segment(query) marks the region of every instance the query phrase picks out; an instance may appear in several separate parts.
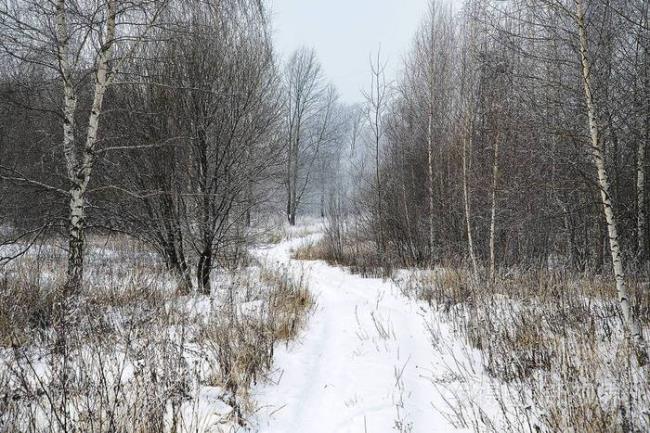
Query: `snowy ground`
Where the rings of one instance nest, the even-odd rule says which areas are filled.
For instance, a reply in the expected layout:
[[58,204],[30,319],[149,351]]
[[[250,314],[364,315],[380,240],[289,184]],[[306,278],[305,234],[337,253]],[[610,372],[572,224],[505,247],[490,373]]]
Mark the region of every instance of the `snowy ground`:
[[[291,260],[292,251],[304,244],[315,244],[322,232],[322,223],[316,219],[309,224],[272,233],[269,240],[253,252],[262,265],[215,275],[212,297],[197,295],[178,298],[171,279],[154,259],[128,245],[111,244],[90,254],[88,279],[97,316],[78,329],[79,351],[75,367],[90,385],[79,389],[77,402],[97,400],[100,390],[105,399],[122,403],[119,420],[133,421],[132,412],[155,401],[166,428],[176,424],[175,431],[199,433],[286,433],[491,432],[577,431],[571,427],[587,422],[610,422],[601,431],[618,431],[620,394],[625,391],[637,431],[648,431],[648,383],[638,370],[619,368],[631,357],[615,327],[621,322],[611,312],[617,309],[599,298],[557,305],[552,291],[544,300],[538,291],[504,291],[481,298],[474,310],[464,300],[462,272],[401,270],[392,276],[396,281],[364,278],[320,261]],[[264,319],[264,305],[288,305],[267,301],[279,281],[287,281],[287,273],[295,283],[303,277],[317,304],[304,322],[304,311],[297,326],[299,338],[266,346],[255,338],[252,346],[267,349],[273,366],[269,373],[266,364],[252,380],[258,383],[235,404],[225,388],[219,361],[222,347],[234,345],[228,353],[247,353],[226,330],[236,329],[223,313],[224,299],[233,300],[238,316]],[[58,387],[33,383],[35,376],[46,377],[59,365],[57,355],[48,356],[50,333],[40,330],[32,344],[17,352],[0,348],[0,432],[3,420],[16,427],[26,422],[25,413],[45,425],[52,420],[40,388],[56,392]],[[56,254],[45,246],[37,275],[41,286],[53,286],[61,275]],[[497,378],[528,365],[530,353],[541,355],[553,350],[564,355],[544,366],[533,365],[516,381]],[[579,293],[599,293],[594,282],[559,280],[554,283]],[[453,290],[428,305],[417,290],[441,286],[442,281]],[[602,321],[590,338],[576,338],[573,334],[589,328],[577,325],[590,316]],[[173,395],[180,382],[187,391],[176,408],[158,404]],[[148,330],[133,338],[128,318],[142,319]],[[147,368],[169,374],[168,381],[148,383]],[[11,271],[27,281],[30,260]],[[232,406],[241,408],[245,426],[234,422]],[[91,405],[94,419],[106,419],[110,413]],[[272,323],[264,332],[252,331],[256,337],[275,335]],[[91,376],[99,372],[110,381],[97,385]],[[597,396],[600,419],[595,416],[590,403]],[[520,318],[536,312],[533,320],[523,323]],[[169,418],[172,413],[180,415],[181,425]],[[23,404],[22,395],[29,396],[30,405]],[[16,370],[16,362],[30,366]],[[515,314],[526,305],[527,314]],[[535,280],[521,280],[523,284],[535,284]],[[578,284],[591,284],[586,292]],[[233,359],[234,366],[247,357]],[[124,260],[125,253],[136,260]]]
[[[468,431],[454,428],[440,409],[446,406],[441,396],[439,374],[446,370],[443,364],[448,361],[440,357],[432,342],[427,309],[399,293],[393,282],[359,277],[321,262],[300,262],[290,259],[291,250],[305,240],[295,239],[257,253],[262,257],[292,267],[304,267],[309,279],[308,283],[317,300],[317,307],[300,339],[277,351],[275,361],[275,382],[257,386],[253,395],[260,407],[255,419],[260,433],[289,433],[298,432],[321,433],[374,432],[449,432]],[[447,333],[442,324],[439,332]]]
[[[274,353],[273,369],[268,378],[255,385],[250,396],[254,413],[247,417],[248,426],[242,427],[231,422],[231,407],[224,402],[224,390],[207,380],[211,374],[209,368],[191,380],[192,397],[180,409],[184,419],[193,420],[179,430],[197,432],[313,433],[464,432],[475,431],[476,419],[484,417],[476,412],[495,407],[492,396],[495,385],[482,370],[480,353],[469,348],[451,329],[440,313],[425,304],[404,295],[393,281],[363,278],[319,261],[304,262],[291,259],[292,251],[303,243],[313,243],[321,234],[321,222],[314,222],[310,225],[285,230],[281,243],[261,247],[253,252],[267,268],[282,272],[286,267],[295,278],[305,275],[306,285],[315,297],[316,306],[297,340],[279,344]],[[220,316],[212,300],[198,295],[185,300],[188,304],[184,310],[200,316]],[[215,358],[210,354],[187,358],[188,364],[215,367]],[[189,352],[200,354],[205,352],[198,341],[187,342]],[[131,379],[120,368],[114,376],[124,382]],[[247,298],[236,301],[243,308],[252,303]],[[227,288],[232,284],[218,279],[216,286]],[[165,326],[162,322],[161,338],[165,339]],[[238,281],[239,285],[248,287],[250,282]],[[468,412],[474,419],[462,419]],[[258,276],[249,273],[249,278],[255,280]]]

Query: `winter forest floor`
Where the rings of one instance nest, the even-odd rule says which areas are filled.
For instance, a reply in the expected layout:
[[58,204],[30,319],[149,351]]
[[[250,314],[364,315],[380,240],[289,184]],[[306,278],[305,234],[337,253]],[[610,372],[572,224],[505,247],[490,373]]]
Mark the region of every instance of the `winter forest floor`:
[[[259,407],[255,428],[262,433],[303,432],[317,433],[460,432],[520,433],[531,432],[633,433],[650,431],[650,379],[634,362],[623,332],[611,281],[606,276],[587,277],[564,272],[535,275],[523,272],[506,275],[494,287],[470,282],[464,269],[404,270],[393,272],[390,279],[362,278],[346,268],[332,266],[323,261],[294,260],[319,249],[318,233],[284,242],[258,253],[306,278],[317,305],[299,339],[283,346],[276,354],[272,381],[256,388],[253,394]],[[645,292],[640,285],[635,291],[645,331],[648,332]]]
[[255,388],[254,396],[261,408],[256,416],[259,432],[272,433],[294,432],[329,433],[448,432],[469,431],[458,426],[445,399],[454,399],[458,394],[475,391],[474,395],[466,394],[468,401],[480,398],[483,379],[480,374],[471,375],[475,383],[456,383],[454,378],[446,377],[450,364],[455,362],[451,352],[436,350],[435,340],[452,338],[447,327],[431,314],[426,304],[404,296],[392,281],[356,276],[344,269],[331,266],[321,261],[305,262],[290,259],[292,251],[307,239],[302,238],[285,242],[260,252],[268,258],[296,269],[303,269],[316,302],[316,308],[299,340],[282,347],[276,354],[274,381]]
[[430,338],[424,324],[421,311],[416,305],[400,295],[390,283],[375,279],[363,279],[321,262],[304,263],[290,259],[291,247],[297,245],[295,241],[283,243],[267,251],[268,256],[294,267],[304,266],[309,277],[308,284],[316,298],[317,306],[301,339],[276,354],[277,384],[270,384],[259,388],[257,397],[262,409],[259,414],[260,431],[271,433],[290,432],[334,433],[339,432],[392,432],[399,423],[405,431],[439,431],[447,423],[431,409],[429,400],[434,391],[427,377],[432,374]]
[[[387,279],[365,278],[321,260],[296,260],[302,250],[316,251],[323,229],[320,220],[305,225],[271,231],[268,239],[254,248],[248,264],[215,272],[211,295],[177,293],[172,277],[143,246],[124,241],[99,241],[89,251],[87,286],[77,305],[75,326],[68,331],[66,352],[54,350],[57,338],[52,307],[61,278],[61,259],[56,246],[47,244],[41,257],[34,252],[2,269],[0,297],[0,433],[73,431],[171,433],[450,433],[454,432],[505,433],[573,432],[578,433],[646,433],[650,427],[650,381],[634,362],[624,338],[610,282],[601,277],[543,274],[536,278],[524,272],[507,274],[493,287],[471,283],[464,269],[398,270]],[[647,298],[637,299],[645,332],[649,331]]]

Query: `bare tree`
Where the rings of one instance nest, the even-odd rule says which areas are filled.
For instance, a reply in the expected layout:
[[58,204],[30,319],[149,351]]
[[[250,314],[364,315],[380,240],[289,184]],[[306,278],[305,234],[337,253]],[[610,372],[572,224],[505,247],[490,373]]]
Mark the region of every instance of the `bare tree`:
[[650,137],[650,17],[650,7],[647,2],[643,2],[639,12],[638,25],[636,25],[635,50],[635,67],[638,71],[635,75],[639,77],[635,82],[635,101],[645,115],[639,116],[641,120],[640,131],[637,147],[636,176],[637,233],[637,256],[643,263],[649,259],[647,252],[648,245],[647,234],[646,187],[646,154]]
[[[69,216],[67,281],[64,287],[68,296],[80,290],[83,276],[84,235],[86,222],[87,194],[97,156],[102,144],[99,134],[99,130],[105,95],[121,66],[153,27],[160,13],[166,4],[165,0],[122,3],[118,0],[108,0],[104,2],[73,2],[58,0],[45,3],[29,0],[16,1],[4,1],[0,8],[0,32],[3,36],[1,48],[6,55],[48,70],[55,75],[62,89],[62,98],[60,112],[63,133],[61,149],[65,165],[68,185],[64,191],[54,187],[49,187],[68,196]],[[89,80],[91,87],[90,107],[79,107],[79,99]],[[79,129],[85,125],[85,133],[79,138]],[[85,123],[79,124],[80,116],[84,116]]]
[[[462,115],[461,127],[462,133],[462,169],[463,199],[465,211],[465,219],[468,250],[475,278],[479,277],[479,272],[474,243],[472,220],[471,189],[469,182],[469,174],[471,167],[474,133],[474,119],[478,96],[478,87],[476,77],[471,66],[476,54],[476,41],[477,35],[475,22],[470,19],[465,25],[469,27],[466,32],[463,50],[461,79]],[[470,14],[475,13],[474,6],[476,2],[468,2],[467,6]]]
[[634,315],[629,302],[629,296],[625,280],[622,251],[619,242],[619,224],[612,204],[609,174],[605,164],[605,158],[602,133],[598,118],[599,109],[594,98],[591,57],[586,16],[587,8],[583,0],[576,0],[575,21],[578,33],[582,83],[583,84],[587,113],[590,142],[588,146],[590,150],[597,173],[598,186],[600,190],[601,202],[607,226],[610,250],[620,307],[625,320],[626,326],[635,346],[640,365],[646,365],[649,360],[642,331]]
[[293,53],[288,62],[285,71],[286,113],[286,134],[288,143],[286,184],[287,190],[287,217],[290,224],[295,226],[297,214],[311,180],[313,172],[323,146],[332,140],[332,132],[335,127],[335,106],[337,98],[335,89],[326,83],[314,51],[303,48]]
[[390,90],[385,75],[385,63],[382,63],[381,52],[379,49],[375,59],[370,61],[371,71],[371,80],[370,91],[364,92],[368,121],[368,125],[370,129],[370,137],[372,144],[375,170],[374,175],[374,188],[376,196],[374,213],[376,220],[376,226],[375,241],[378,248],[380,257],[384,254],[386,241],[384,233],[384,224],[385,224],[382,200],[383,187],[381,173],[381,158],[383,137],[385,132],[384,125],[384,117],[387,111],[390,95]]
[[[222,1],[217,5],[189,2],[177,6],[181,9],[169,29],[159,36],[162,41],[151,48],[149,64],[133,68],[126,76],[133,80],[122,104],[127,108],[121,123],[128,129],[142,132],[119,147],[131,169],[109,183],[120,185],[131,211],[121,222],[125,229],[145,239],[160,251],[167,264],[179,277],[183,292],[190,289],[190,261],[195,260],[196,285],[205,295],[211,291],[211,273],[214,268],[236,259],[246,239],[244,231],[251,208],[264,199],[258,186],[267,182],[280,162],[282,149],[275,135],[280,117],[280,91],[264,9],[255,9],[256,2],[233,1]],[[124,131],[125,137],[132,137],[134,132]]]

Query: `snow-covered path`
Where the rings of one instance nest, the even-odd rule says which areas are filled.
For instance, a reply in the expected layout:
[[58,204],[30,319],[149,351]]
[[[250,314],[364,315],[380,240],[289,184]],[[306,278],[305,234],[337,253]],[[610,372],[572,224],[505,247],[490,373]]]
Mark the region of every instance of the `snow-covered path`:
[[298,272],[302,266],[318,304],[299,340],[279,349],[275,361],[277,383],[261,385],[254,390],[254,398],[260,406],[256,422],[260,433],[379,433],[400,431],[409,432],[456,432],[433,406],[440,397],[430,379],[435,376],[435,356],[424,319],[425,309],[400,294],[393,284],[377,279],[365,279],[321,262],[300,262],[289,259],[291,248],[299,244],[300,240],[283,243],[260,254],[270,261],[280,262]]

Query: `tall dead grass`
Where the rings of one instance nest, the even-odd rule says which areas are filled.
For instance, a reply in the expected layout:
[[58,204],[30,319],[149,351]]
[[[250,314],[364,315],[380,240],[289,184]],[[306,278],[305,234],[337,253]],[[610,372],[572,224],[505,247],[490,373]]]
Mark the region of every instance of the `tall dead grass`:
[[[452,327],[479,355],[483,369],[499,383],[506,384],[507,391],[494,394],[500,408],[499,423],[480,407],[457,401],[453,411],[461,425],[470,426],[477,432],[514,432],[631,433],[650,431],[650,384],[647,373],[637,365],[632,347],[626,339],[612,281],[600,276],[581,276],[549,271],[517,272],[501,278],[493,286],[477,283],[467,269],[442,269],[419,273],[401,285],[404,291],[426,302],[441,313]],[[650,293],[637,281],[629,280],[635,308],[646,331],[650,323]],[[466,371],[451,365],[449,372],[467,383]]]
[[318,240],[311,240],[304,242],[293,252],[293,259],[310,261],[317,260],[322,260],[333,266],[342,266],[347,268],[353,273],[358,274],[364,277],[376,277],[387,278],[391,276],[393,270],[392,261],[378,255],[376,245],[370,241],[346,242],[339,246],[335,245],[330,237],[324,237]]
[[55,252],[47,256],[28,256],[3,268],[0,277],[0,432],[15,432],[195,432],[233,429],[245,423],[255,404],[249,394],[250,387],[263,380],[273,361],[274,346],[297,336],[313,304],[313,299],[301,276],[295,278],[284,269],[258,266],[218,271],[217,285],[212,296],[178,296],[173,278],[149,252],[132,248],[131,244],[106,247],[87,261],[86,288],[68,311],[64,336],[54,322],[54,310],[58,302],[64,267],[61,254]]
[[286,270],[267,268],[261,268],[258,279],[266,289],[258,301],[238,306],[233,303],[226,304],[220,314],[212,316],[200,333],[200,340],[204,342],[218,365],[217,375],[212,377],[213,384],[224,388],[228,393],[228,403],[233,407],[238,418],[238,422],[242,423],[246,413],[251,413],[254,403],[249,397],[248,393],[252,385],[256,384],[271,367],[276,343],[294,340],[315,303],[301,276],[295,280]]

